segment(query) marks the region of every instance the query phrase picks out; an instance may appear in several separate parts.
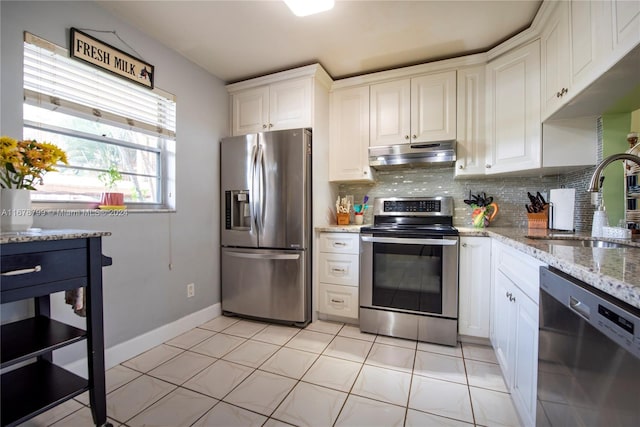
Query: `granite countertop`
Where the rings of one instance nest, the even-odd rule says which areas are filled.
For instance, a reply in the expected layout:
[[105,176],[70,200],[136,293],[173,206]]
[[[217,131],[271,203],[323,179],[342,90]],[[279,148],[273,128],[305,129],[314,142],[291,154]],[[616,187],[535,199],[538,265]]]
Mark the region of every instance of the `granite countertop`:
[[87,230],[63,229],[40,229],[34,228],[23,232],[0,232],[0,244],[15,243],[19,243],[39,241],[61,240],[83,238],[111,236],[111,232]]
[[331,232],[354,233],[360,233],[360,229],[371,224],[356,225],[352,224],[348,225],[337,225],[333,224],[335,225],[330,225],[318,227],[314,228],[318,232]]
[[[560,244],[553,244],[552,240],[538,240],[547,236],[556,239],[569,239],[592,240],[590,234],[584,233],[579,233],[568,235],[555,235],[547,230],[534,230],[511,228],[490,228],[485,229],[459,228],[460,236],[485,236],[494,238],[584,282],[635,307],[640,309],[640,242],[636,240],[632,241],[606,238],[597,238],[601,240],[620,243],[628,246],[617,248],[605,248],[574,246],[568,246]],[[535,235],[538,239],[527,238],[528,235]]]
[[[502,228],[492,227],[481,229],[457,227],[461,236],[482,236],[494,238],[586,283],[635,307],[640,309],[640,240],[623,240],[607,238],[597,238],[600,240],[621,243],[626,246],[619,248],[605,248],[574,246],[555,244],[549,240],[540,240],[546,238],[592,240],[589,233],[568,234],[564,233],[554,233],[548,230],[532,230],[520,228]],[[316,227],[317,232],[336,232],[359,233],[361,226],[352,225],[346,226],[329,225],[324,227]],[[532,234],[539,239],[526,238]]]

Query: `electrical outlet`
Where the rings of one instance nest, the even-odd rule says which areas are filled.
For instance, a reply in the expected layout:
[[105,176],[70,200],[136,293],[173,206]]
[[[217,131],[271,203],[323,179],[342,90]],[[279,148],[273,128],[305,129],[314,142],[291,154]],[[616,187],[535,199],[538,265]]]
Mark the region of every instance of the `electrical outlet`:
[[191,283],[187,285],[187,297],[190,298],[194,296],[195,292],[195,284],[193,283]]

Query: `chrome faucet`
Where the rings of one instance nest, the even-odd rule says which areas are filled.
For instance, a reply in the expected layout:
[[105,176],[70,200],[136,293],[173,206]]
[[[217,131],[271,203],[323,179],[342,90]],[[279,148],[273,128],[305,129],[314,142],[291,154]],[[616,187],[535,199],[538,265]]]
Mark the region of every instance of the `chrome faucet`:
[[597,193],[600,189],[600,176],[605,167],[611,163],[617,160],[629,160],[634,162],[640,166],[640,157],[631,154],[625,153],[618,153],[610,156],[606,158],[599,164],[597,166],[594,172],[587,190],[589,192]]

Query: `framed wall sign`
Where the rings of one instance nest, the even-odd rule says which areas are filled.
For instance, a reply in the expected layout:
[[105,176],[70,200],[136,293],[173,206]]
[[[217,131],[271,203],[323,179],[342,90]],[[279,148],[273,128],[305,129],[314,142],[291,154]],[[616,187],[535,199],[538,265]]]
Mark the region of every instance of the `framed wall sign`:
[[71,57],[80,60],[146,87],[150,89],[154,88],[154,66],[105,43],[75,28],[70,28],[70,47],[69,51]]

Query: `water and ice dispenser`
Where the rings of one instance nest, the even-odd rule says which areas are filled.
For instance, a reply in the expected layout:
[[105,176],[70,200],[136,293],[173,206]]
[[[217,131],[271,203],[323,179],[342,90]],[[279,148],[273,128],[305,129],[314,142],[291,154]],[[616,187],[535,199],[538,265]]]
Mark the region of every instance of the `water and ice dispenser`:
[[248,190],[233,190],[229,191],[225,191],[225,228],[232,230],[250,230],[251,226],[250,196]]

